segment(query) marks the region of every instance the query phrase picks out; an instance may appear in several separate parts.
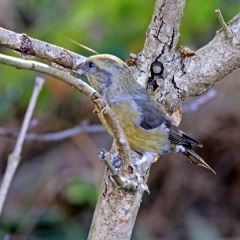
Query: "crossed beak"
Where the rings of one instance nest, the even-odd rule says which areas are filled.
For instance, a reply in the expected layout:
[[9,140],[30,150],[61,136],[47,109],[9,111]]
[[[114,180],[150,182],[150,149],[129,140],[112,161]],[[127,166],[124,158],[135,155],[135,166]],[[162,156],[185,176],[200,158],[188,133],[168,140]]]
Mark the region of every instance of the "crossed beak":
[[74,74],[76,75],[85,76],[86,77],[87,76],[86,71],[85,65],[85,61],[84,61],[80,63],[74,71],[73,69]]

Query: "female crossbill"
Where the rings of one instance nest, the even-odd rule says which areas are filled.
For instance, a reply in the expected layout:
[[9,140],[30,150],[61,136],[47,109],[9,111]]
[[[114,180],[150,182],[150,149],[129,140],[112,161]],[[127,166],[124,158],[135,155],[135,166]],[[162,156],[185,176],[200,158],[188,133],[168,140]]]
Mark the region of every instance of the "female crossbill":
[[[85,72],[88,79],[93,88],[100,93],[116,116],[128,140],[131,149],[143,154],[143,161],[152,161],[156,155],[162,156],[172,151],[181,153],[187,156],[192,163],[203,166],[214,172],[205,162],[202,158],[195,153],[192,148],[193,146],[202,147],[202,144],[188,136],[171,123],[170,119],[157,103],[142,86],[135,81],[130,69],[125,63],[115,56],[105,54],[90,56],[83,64],[80,64],[76,72],[80,69]],[[108,127],[107,129],[110,135],[112,135]]]

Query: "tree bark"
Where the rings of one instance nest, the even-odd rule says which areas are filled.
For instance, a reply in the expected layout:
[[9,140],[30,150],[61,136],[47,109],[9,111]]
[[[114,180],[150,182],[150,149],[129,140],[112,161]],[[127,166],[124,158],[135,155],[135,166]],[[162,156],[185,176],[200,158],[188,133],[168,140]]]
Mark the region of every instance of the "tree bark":
[[[128,192],[116,187],[109,179],[109,174],[107,169],[106,169],[97,205],[95,209],[94,215],[91,227],[88,238],[89,240],[110,239],[130,239],[134,225],[137,214],[142,200],[142,196],[144,192],[143,188],[133,192]],[[148,178],[149,166],[141,172],[141,177]]]

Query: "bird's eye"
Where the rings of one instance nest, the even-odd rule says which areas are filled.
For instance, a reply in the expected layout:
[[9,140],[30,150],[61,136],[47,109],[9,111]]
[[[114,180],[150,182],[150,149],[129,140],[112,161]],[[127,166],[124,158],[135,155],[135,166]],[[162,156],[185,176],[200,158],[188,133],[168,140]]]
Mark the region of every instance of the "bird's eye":
[[94,68],[95,66],[95,64],[91,61],[89,62],[88,63],[88,67],[90,68]]

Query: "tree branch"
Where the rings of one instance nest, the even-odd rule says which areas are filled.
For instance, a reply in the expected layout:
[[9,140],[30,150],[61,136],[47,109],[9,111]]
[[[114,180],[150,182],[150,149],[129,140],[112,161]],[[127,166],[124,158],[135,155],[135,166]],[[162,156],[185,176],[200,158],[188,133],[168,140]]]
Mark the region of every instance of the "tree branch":
[[[101,125],[100,124],[96,125],[86,125],[81,123],[81,124],[72,128],[57,132],[53,133],[40,134],[34,133],[30,133],[26,134],[25,139],[25,141],[40,141],[44,142],[55,141],[61,141],[76,135],[78,134],[85,133],[106,132],[105,128]],[[0,128],[0,136],[3,137],[13,138],[17,138],[19,134],[18,132],[14,132],[10,130],[4,128]]]
[[114,127],[113,129],[112,127],[112,132],[116,145],[116,146],[124,164],[123,163],[122,174],[125,176],[129,175],[128,174],[128,169],[129,165],[133,170],[134,168],[131,159],[131,151],[128,142],[122,129],[116,117],[107,104],[104,99],[102,99],[99,93],[95,92],[95,93],[91,95],[91,99],[94,103],[96,108],[95,111],[103,124],[104,125],[107,123],[108,126],[110,122]]
[[9,155],[8,160],[7,166],[3,178],[1,185],[0,192],[0,217],[2,212],[4,203],[11,183],[14,175],[18,166],[20,162],[21,158],[22,147],[29,124],[30,121],[35,107],[38,96],[42,88],[43,82],[44,84],[44,79],[37,77],[35,83],[34,89],[32,94],[28,108],[25,115],[21,130],[19,135],[15,146],[13,152]]
[[147,30],[145,43],[142,51],[138,55],[137,61],[137,65],[131,67],[134,73],[137,80],[142,86],[146,86],[147,79],[150,75],[150,67],[153,62],[158,61],[162,62],[164,68],[165,66],[165,62],[171,61],[175,53],[175,49],[177,45],[179,34],[180,22],[183,14],[183,10],[185,5],[185,0],[157,0],[155,6],[154,11],[151,22]]
[[219,10],[215,10],[215,12],[221,25],[222,25],[222,28],[225,34],[225,37],[228,38],[232,38],[232,34],[230,30],[224,20],[220,10],[218,9]]
[[60,65],[65,68],[70,69],[74,69],[82,62],[87,58],[85,57],[70,51],[42,41],[29,37],[25,34],[18,34],[14,32],[4,29],[0,27],[0,44],[13,50],[21,54],[21,56],[36,56],[53,63]]
[[166,106],[173,112],[179,107],[180,107],[185,99],[191,96],[197,96],[205,92],[217,82],[222,79],[227,75],[240,67],[240,13],[227,25],[232,34],[232,38],[225,38],[225,34],[223,30],[218,31],[216,35],[212,41],[196,52],[196,56],[188,58],[181,58],[178,55],[173,63],[174,67],[169,66],[168,72],[169,70],[171,72],[165,80],[164,78],[164,87],[162,92],[156,95],[159,102]]
[[[137,173],[139,177],[142,181],[143,186],[138,189],[138,191],[130,192],[115,187],[112,182],[109,178],[109,173],[107,169],[106,170],[104,176],[97,205],[95,209],[93,219],[89,233],[88,240],[114,240],[121,239],[126,240],[130,239],[135,221],[142,198],[144,190],[148,190],[144,183],[146,183],[149,175],[150,164],[146,163],[138,166]],[[132,159],[136,158],[139,159],[140,155],[132,152]],[[110,154],[110,158],[113,159],[114,153],[114,145]],[[132,176],[133,180],[137,177]]]

